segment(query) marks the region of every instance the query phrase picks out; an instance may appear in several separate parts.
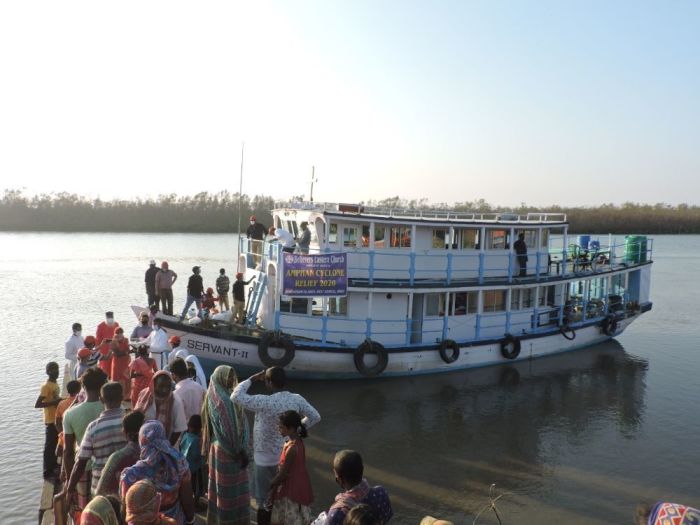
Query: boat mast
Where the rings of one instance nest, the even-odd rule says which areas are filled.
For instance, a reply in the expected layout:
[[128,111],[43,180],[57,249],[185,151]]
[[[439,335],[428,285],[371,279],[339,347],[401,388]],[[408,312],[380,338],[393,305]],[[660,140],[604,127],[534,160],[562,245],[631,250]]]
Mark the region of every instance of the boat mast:
[[242,198],[242,187],[243,169],[244,147],[244,142],[242,142],[241,153],[240,173],[239,180],[239,196],[238,219],[238,233],[239,237],[238,241],[237,266],[240,259],[241,244],[240,242],[241,226]]
[[310,196],[310,202],[314,203],[313,202],[313,190],[314,182],[317,182],[317,179],[315,179],[315,166],[312,166],[312,175],[311,179]]

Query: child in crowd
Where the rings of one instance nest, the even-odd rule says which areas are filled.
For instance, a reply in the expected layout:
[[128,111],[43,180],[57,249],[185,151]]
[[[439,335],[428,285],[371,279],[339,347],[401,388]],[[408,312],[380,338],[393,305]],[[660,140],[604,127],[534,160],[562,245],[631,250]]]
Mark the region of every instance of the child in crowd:
[[60,401],[56,408],[55,419],[55,424],[58,434],[62,433],[63,430],[62,425],[63,415],[71,406],[75,400],[78,393],[80,392],[81,386],[80,382],[76,380],[72,380],[67,383],[66,388],[68,395],[68,397]]
[[200,415],[196,414],[189,418],[187,431],[183,433],[180,442],[180,450],[187,460],[190,468],[193,491],[196,503],[204,494],[204,479],[202,469],[201,440],[202,419]]
[[100,357],[100,353],[96,348],[96,340],[94,336],[89,335],[85,337],[84,342],[85,348],[89,349],[91,353],[90,357],[88,361],[88,367],[92,367],[97,365]]
[[216,309],[216,303],[219,299],[214,297],[214,292],[213,288],[209,287],[206,291],[203,297],[202,304],[202,313],[201,315],[203,318],[215,313],[219,313]]
[[140,345],[137,350],[136,358],[129,364],[129,368],[131,381],[131,399],[132,407],[135,407],[139,396],[142,390],[149,388],[154,373],[158,370],[157,365],[154,359],[148,357],[149,348],[144,345]]
[[310,506],[313,501],[313,494],[305,460],[305,447],[302,439],[308,435],[299,413],[295,411],[286,411],[279,416],[279,433],[287,439],[280,456],[277,475],[271,481],[270,495],[266,504],[268,508],[272,502],[271,524],[286,525],[311,522]]
[[45,428],[45,442],[43,454],[43,475],[44,479],[51,479],[56,476],[57,462],[55,452],[57,444],[57,434],[55,423],[55,416],[57,405],[61,402],[60,393],[60,388],[57,382],[59,374],[59,365],[52,361],[47,364],[45,370],[48,377],[47,381],[42,386],[34,408],[43,408],[43,413]]
[[78,363],[75,369],[75,378],[80,379],[87,369],[95,365],[90,365],[92,354],[91,350],[87,346],[78,351],[77,358],[78,356]]

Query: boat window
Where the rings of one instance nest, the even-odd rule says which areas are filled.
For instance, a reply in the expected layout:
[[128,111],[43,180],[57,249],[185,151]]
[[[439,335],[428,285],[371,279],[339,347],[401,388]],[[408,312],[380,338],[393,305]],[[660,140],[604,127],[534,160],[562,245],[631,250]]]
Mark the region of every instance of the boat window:
[[360,245],[363,247],[369,247],[370,230],[370,226],[368,225],[363,225],[362,228],[362,232],[360,240],[361,241]]
[[385,226],[375,226],[375,233],[374,248],[386,248],[385,235]]
[[329,226],[329,237],[328,242],[331,243],[337,243],[337,241],[338,225],[335,223],[331,223]]
[[516,230],[516,238],[520,233],[524,233],[524,240],[528,248],[537,248],[537,229],[526,229],[524,230]]
[[534,307],[535,292],[536,288],[525,288],[517,289],[511,289],[511,310],[528,309]]
[[451,294],[450,301],[450,315],[464,315],[478,312],[478,291],[470,291],[468,292],[456,292]]
[[590,281],[589,288],[589,299],[603,299],[606,294],[606,290],[607,278],[595,278]]
[[480,247],[479,236],[480,238],[480,229],[476,228],[466,228],[461,230],[461,234],[460,249],[479,249]]
[[440,249],[445,248],[447,244],[448,236],[447,230],[443,229],[432,229],[432,247]]
[[549,230],[545,228],[544,227],[541,231],[541,247],[546,248],[548,248],[549,244]]
[[541,286],[539,290],[538,307],[550,307],[555,306],[555,285],[550,285],[548,286]]
[[343,316],[347,315],[347,297],[330,297],[328,300],[328,314],[334,316]]
[[288,220],[287,222],[286,220],[287,226],[287,231],[289,231],[295,238],[298,237],[298,226],[296,222],[297,221]]
[[343,226],[343,245],[347,247],[356,247],[358,242],[357,235],[358,229],[354,226]]
[[314,297],[311,301],[311,312],[312,316],[323,316],[323,297]]
[[285,296],[281,296],[280,299],[280,311],[283,312],[297,314],[308,314],[308,299],[304,298],[293,298]]
[[509,231],[505,230],[487,230],[487,249],[509,249]]
[[411,247],[411,227],[399,226],[392,226],[390,229],[390,243],[391,247]]
[[506,299],[506,290],[483,290],[483,299],[484,303],[483,308],[483,312],[498,312],[505,311]]
[[425,294],[425,316],[440,316],[444,315],[445,308],[444,307],[444,303],[445,295],[442,293],[432,293],[428,294]]
[[275,228],[281,228],[282,226],[282,222],[279,216],[275,216],[274,221]]

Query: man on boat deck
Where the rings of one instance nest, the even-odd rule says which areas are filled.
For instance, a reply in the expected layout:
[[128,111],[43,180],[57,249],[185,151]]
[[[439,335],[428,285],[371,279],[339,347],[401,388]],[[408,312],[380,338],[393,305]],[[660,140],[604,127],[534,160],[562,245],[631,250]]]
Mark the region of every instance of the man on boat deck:
[[219,296],[218,301],[219,307],[222,312],[230,309],[228,297],[228,294],[230,290],[230,282],[229,278],[225,273],[225,269],[221,267],[220,272],[220,276],[216,280],[216,289]]
[[308,222],[304,221],[300,224],[302,231],[301,235],[297,238],[297,245],[301,254],[309,254],[309,249],[311,237],[311,232],[308,227]]
[[142,340],[148,337],[152,331],[152,327],[150,325],[150,318],[148,313],[144,311],[139,316],[140,320],[140,324],[135,327],[132,332],[130,338],[132,340]]
[[169,265],[167,261],[163,261],[161,264],[161,270],[157,273],[155,282],[157,293],[161,301],[163,313],[167,315],[173,315],[173,298],[172,287],[177,279],[177,274],[173,271],[169,269]]
[[270,227],[269,231],[269,235],[274,237],[279,243],[282,247],[282,252],[292,253],[294,252],[295,242],[293,235],[285,229],[281,228]]
[[249,218],[250,224],[246,232],[247,236],[251,245],[251,250],[254,255],[255,265],[257,266],[261,259],[263,243],[267,229],[263,224],[257,222],[256,218],[254,215]]
[[245,285],[248,285],[256,276],[251,277],[248,281],[243,281],[243,274],[239,271],[236,275],[236,280],[233,286],[234,310],[233,321],[243,324],[245,323]]
[[[289,410],[294,410],[303,417],[302,422],[309,429],[321,420],[319,412],[300,395],[286,391],[286,376],[283,368],[273,367],[256,374],[237,385],[230,398],[236,404],[255,413],[253,434],[255,473],[255,484],[253,492],[258,504],[258,523],[262,522],[263,503],[268,498],[271,481],[277,473],[277,467],[284,442],[279,432],[279,416]],[[254,381],[264,382],[268,390],[272,391],[272,395],[249,395],[248,390]]]
[[189,278],[187,288],[187,297],[185,306],[180,317],[180,321],[183,321],[190,307],[194,303],[197,307],[198,316],[202,306],[202,297],[204,290],[202,277],[200,274],[201,268],[195,265],[192,269],[193,274]]
[[516,254],[519,267],[519,277],[525,277],[527,273],[527,263],[528,259],[527,252],[527,246],[525,240],[524,241],[525,236],[522,232],[518,234],[518,238],[514,244],[514,249]]
[[156,277],[159,271],[155,260],[151,259],[149,264],[149,268],[145,271],[145,284],[147,296],[148,306],[158,303],[158,297],[156,287]]

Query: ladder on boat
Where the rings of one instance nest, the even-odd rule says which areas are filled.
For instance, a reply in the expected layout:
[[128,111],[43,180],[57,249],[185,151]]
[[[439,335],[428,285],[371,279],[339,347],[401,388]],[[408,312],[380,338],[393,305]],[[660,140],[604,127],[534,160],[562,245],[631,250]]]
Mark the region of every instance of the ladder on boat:
[[252,328],[256,327],[259,308],[267,286],[267,280],[268,278],[266,274],[260,273],[253,285],[249,298],[249,302],[246,317],[246,325]]

